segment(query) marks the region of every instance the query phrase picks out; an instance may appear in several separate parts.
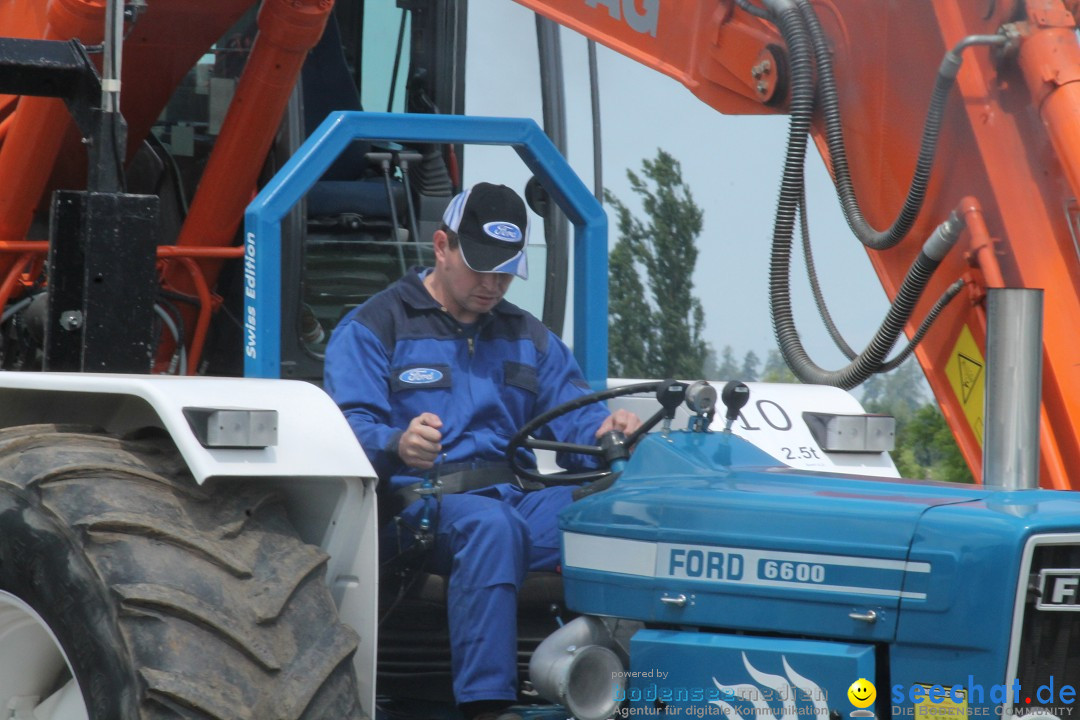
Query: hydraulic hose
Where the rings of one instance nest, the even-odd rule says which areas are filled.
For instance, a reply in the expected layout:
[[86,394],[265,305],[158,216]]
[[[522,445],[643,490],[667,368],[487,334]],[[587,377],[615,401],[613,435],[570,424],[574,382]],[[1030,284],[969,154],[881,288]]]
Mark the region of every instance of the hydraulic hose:
[[799,205],[800,229],[804,259],[809,283],[819,315],[831,339],[848,360],[854,359],[857,355],[843,337],[835,323],[828,308],[821,290],[814,262],[807,214],[807,206],[804,186]]
[[807,142],[813,108],[813,72],[808,34],[797,7],[791,0],[763,0],[787,44],[791,60],[789,128],[781,185],[773,231],[772,256],[770,263],[770,303],[773,314],[774,330],[778,332],[777,317],[791,317],[789,278],[791,247],[796,212],[804,192],[804,170]]
[[[812,257],[807,246],[808,269],[817,304],[831,336],[852,362],[838,371],[827,371],[814,364],[807,355],[796,330],[791,306],[790,265],[795,212],[801,213],[804,247],[809,244],[805,207],[804,163],[814,96],[813,78],[814,62],[807,47],[808,39],[819,65],[818,72],[822,82],[821,99],[838,192],[847,221],[862,243],[875,250],[894,246],[908,233],[922,206],[936,149],[946,99],[960,66],[960,52],[969,45],[1004,42],[1003,36],[973,36],[965,39],[943,59],[924,131],[919,160],[907,199],[899,217],[885,233],[876,231],[865,222],[855,198],[843,146],[836,89],[827,43],[808,0],[763,0],[768,14],[785,38],[791,58],[791,88],[789,137],[774,228],[770,275],[770,306],[777,341],[785,361],[801,381],[852,389],[875,373],[894,368],[908,357],[947,303],[957,295],[963,283],[955,283],[936,303],[909,344],[894,360],[884,361],[902,332],[931,277],[965,226],[954,214],[934,231],[910,268],[882,324],[866,349],[856,356],[834,327],[817,286]],[[738,2],[745,10],[748,3]]]
[[770,267],[770,306],[774,331],[785,360],[795,373],[800,374],[791,358],[797,355],[806,356],[799,343],[792,313],[790,290],[790,272],[791,250],[795,217],[805,190],[804,173],[805,157],[813,107],[813,66],[810,50],[810,38],[798,8],[791,0],[764,0],[764,4],[786,42],[790,56],[790,80],[789,129],[780,190],[774,222]]
[[846,389],[853,388],[881,369],[882,363],[900,335],[935,270],[955,243],[964,226],[954,212],[928,239],[910,268],[881,326],[865,350],[846,366],[838,371],[826,371],[811,361],[801,343],[791,313],[790,290],[787,281],[787,274],[790,268],[790,237],[787,243],[787,252],[777,253],[776,243],[773,254],[772,281],[770,288],[774,327],[779,347],[786,362],[796,376],[804,382],[836,386]]
[[966,284],[962,278],[952,284],[941,296],[926,316],[915,334],[904,350],[888,361],[883,363],[879,371],[883,373],[889,372],[900,366],[910,355],[921,341],[941,312]]
[[[800,207],[800,219],[804,256],[807,268],[808,278],[819,314],[830,336],[840,351],[850,360],[855,359],[856,354],[842,336],[831,316],[824,299],[814,265],[807,220],[804,213],[806,206],[804,195]],[[942,294],[928,313],[908,345],[893,358],[883,363],[877,372],[887,373],[899,367],[911,354],[942,311],[964,286],[965,281],[961,279],[955,282]]]
[[422,195],[445,197],[453,196],[453,185],[442,152],[441,146],[436,144],[423,146],[421,162],[417,165],[412,166],[415,172],[414,188]]
[[838,95],[828,42],[809,0],[793,0],[800,10],[812,42],[819,78],[819,99],[825,122],[825,134],[833,169],[835,183],[846,221],[862,244],[871,249],[882,250],[893,247],[907,235],[922,207],[935,157],[946,102],[962,62],[962,51],[969,46],[984,44],[1003,44],[1008,41],[1004,35],[978,35],[967,37],[946,53],[939,68],[924,126],[918,158],[907,196],[898,216],[888,229],[879,232],[865,220],[855,194],[847,159],[839,108]]
[[752,4],[749,0],[736,0],[736,3],[740,8],[754,16],[763,19],[772,20],[772,15],[769,11]]

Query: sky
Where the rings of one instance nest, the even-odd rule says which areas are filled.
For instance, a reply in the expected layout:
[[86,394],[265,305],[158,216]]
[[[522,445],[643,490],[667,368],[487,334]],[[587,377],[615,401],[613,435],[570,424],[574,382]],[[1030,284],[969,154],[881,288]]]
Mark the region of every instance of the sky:
[[[776,347],[768,307],[768,265],[771,235],[787,132],[786,116],[724,116],[706,105],[676,81],[598,45],[598,60],[603,141],[603,178],[605,186],[631,208],[639,207],[626,178],[626,168],[640,170],[642,158],[652,158],[661,147],[681,162],[684,179],[705,216],[693,284],[706,312],[705,338],[718,352],[729,345],[739,358],[752,349],[762,360]],[[508,0],[470,0],[466,110],[473,115],[540,117],[535,25],[532,12]],[[887,300],[864,251],[843,220],[832,184],[816,151],[812,151],[807,171],[809,214],[815,261],[831,313],[849,343],[858,351],[867,344],[887,310]],[[593,160],[586,42],[581,36],[564,28],[561,33],[568,113],[568,159],[588,187],[593,188]],[[819,321],[800,257],[792,269],[795,316],[810,358],[827,369],[837,369],[845,363]],[[496,179],[520,190],[529,175],[511,150],[470,149],[466,158],[466,181]],[[617,240],[613,217],[610,242]]]

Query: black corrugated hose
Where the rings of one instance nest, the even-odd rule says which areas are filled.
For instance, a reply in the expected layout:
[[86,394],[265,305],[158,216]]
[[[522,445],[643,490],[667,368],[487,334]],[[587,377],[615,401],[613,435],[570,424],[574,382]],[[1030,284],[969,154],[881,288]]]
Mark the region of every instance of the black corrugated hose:
[[843,337],[831,316],[821,290],[814,262],[807,213],[805,186],[800,198],[799,208],[800,228],[803,253],[809,282],[816,307],[830,337],[838,348],[848,360],[853,360],[857,355]]
[[[895,245],[909,230],[921,207],[934,157],[946,98],[959,67],[960,51],[968,44],[999,41],[996,35],[965,39],[942,63],[924,130],[922,146],[908,198],[896,222],[883,234],[866,225],[854,196],[844,152],[836,90],[826,41],[808,0],[763,0],[766,10],[785,39],[791,59],[791,86],[789,138],[775,222],[770,270],[770,305],[777,342],[788,366],[803,381],[852,389],[874,373],[897,367],[908,356],[947,303],[958,293],[963,283],[955,283],[942,296],[924,320],[912,341],[897,357],[886,363],[885,358],[897,340],[934,272],[964,226],[954,215],[936,228],[910,269],[882,324],[865,350],[839,371],[826,371],[812,362],[803,347],[794,323],[790,293],[790,264],[795,212],[799,212],[806,227],[803,168],[814,97],[813,75],[814,61],[807,46],[808,37],[819,64],[818,73],[823,85],[820,96],[838,189],[848,222],[864,244],[879,250]],[[843,351],[846,345],[825,309],[822,315],[831,334]],[[812,286],[816,284],[812,256],[808,255]],[[816,292],[820,310],[825,305]]]
[[[856,353],[845,340],[834,322],[825,302],[815,270],[806,211],[805,191],[800,200],[799,212],[802,242],[808,277],[816,306],[830,336],[838,348],[849,361],[855,359]],[[904,349],[893,358],[883,363],[877,372],[887,373],[900,366],[911,354],[944,308],[958,294],[965,284],[964,279],[955,282],[942,294],[928,313],[913,337]]]
[[[963,223],[954,214],[934,231],[911,266],[881,326],[865,350],[846,366],[838,371],[828,371],[819,367],[810,360],[802,345],[789,312],[783,317],[774,312],[774,326],[781,351],[788,365],[796,376],[805,382],[837,386],[846,389],[854,388],[873,374],[896,366],[906,358],[944,306],[961,288],[955,284],[937,303],[908,347],[884,368],[885,358],[895,344],[934,272],[963,229]],[[789,291],[784,287],[781,305],[786,302],[790,310]]]
[[905,348],[892,359],[882,364],[879,372],[885,373],[893,370],[900,366],[911,354],[944,308],[961,290],[966,283],[962,278],[950,285],[927,314],[914,336]]
[[759,18],[770,20],[773,18],[769,11],[752,4],[749,0],[736,0],[737,5],[745,11]]
[[[805,382],[853,388],[877,371],[895,343],[934,271],[963,227],[955,215],[938,227],[911,267],[884,321],[867,348],[846,367],[836,371],[826,371],[811,361],[801,343],[793,318],[790,291],[790,265],[795,216],[804,192],[804,163],[814,97],[813,61],[810,55],[809,34],[797,0],[765,0],[765,5],[787,44],[791,60],[791,87],[789,136],[774,228],[770,272],[770,300],[774,329],[781,352],[792,371]],[[925,248],[933,248],[929,255]]]
[[847,161],[835,79],[828,42],[809,0],[794,0],[807,26],[814,50],[819,80],[819,99],[826,126],[826,139],[834,173],[834,179],[846,220],[857,237],[868,249],[883,250],[893,247],[905,237],[921,210],[934,161],[946,102],[962,62],[962,49],[975,44],[1004,44],[1007,38],[997,35],[971,36],[946,53],[939,68],[924,125],[919,154],[908,194],[897,218],[888,229],[880,232],[867,223],[856,198]]
[[[898,217],[886,231],[878,232],[865,221],[855,195],[848,167],[831,58],[827,41],[814,10],[807,0],[795,0],[804,19],[813,44],[819,80],[819,100],[826,122],[826,139],[832,161],[835,182],[846,220],[853,231],[864,245],[879,250],[895,246],[906,235],[921,209],[934,160],[946,101],[962,62],[962,50],[974,45],[1000,45],[1008,42],[1004,35],[974,35],[965,38],[946,54],[939,68],[924,128],[919,155],[908,195]],[[812,259],[805,216],[802,221],[804,255],[807,259],[807,270],[818,311],[833,341],[848,359],[854,359],[855,355],[834,324],[822,297]],[[941,311],[959,292],[964,283],[957,280],[937,301],[906,348],[894,358],[882,365],[880,372],[887,372],[897,367],[909,356]],[[805,213],[805,200],[800,212]]]
[[791,250],[795,214],[804,190],[804,162],[813,106],[813,66],[810,52],[808,32],[797,8],[791,0],[763,0],[787,45],[790,58],[790,86],[789,129],[781,185],[774,222],[769,281],[769,297],[774,331],[781,352],[792,371],[803,380],[800,369],[805,364],[812,365],[801,346],[793,319],[790,292],[790,272]]
[[[897,218],[887,230],[879,231],[868,224],[861,211],[854,191],[847,159],[837,92],[829,47],[815,12],[807,0],[794,0],[806,24],[813,44],[818,74],[818,97],[825,122],[825,133],[833,168],[834,180],[845,218],[857,238],[868,248],[882,250],[893,247],[906,236],[921,209],[934,159],[946,102],[955,77],[955,70],[959,65],[959,57],[951,73],[939,71],[925,122],[919,156],[907,197]],[[942,65],[942,70],[952,66],[948,56]]]

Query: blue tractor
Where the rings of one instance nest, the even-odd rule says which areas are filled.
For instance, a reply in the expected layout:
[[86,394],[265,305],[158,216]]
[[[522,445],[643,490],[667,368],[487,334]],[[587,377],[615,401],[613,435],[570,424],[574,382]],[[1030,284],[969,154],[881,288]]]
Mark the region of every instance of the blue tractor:
[[[1080,504],[1067,492],[956,485],[899,479],[890,460],[892,419],[865,414],[851,395],[834,388],[730,383],[719,396],[707,383],[605,381],[605,299],[606,251],[602,211],[531,121],[340,114],[333,114],[248,210],[248,239],[258,300],[277,272],[270,248],[286,211],[318,178],[340,150],[357,137],[416,142],[502,142],[512,145],[575,225],[575,348],[599,399],[628,405],[648,419],[649,431],[630,457],[611,455],[611,470],[563,514],[562,588],[537,580],[522,591],[523,611],[543,615],[553,634],[541,640],[543,623],[528,625],[522,640],[523,696],[557,704],[528,713],[602,720],[613,715],[829,717],[871,717],[1064,714],[1075,698],[1077,675],[1070,641],[1080,579]],[[381,642],[378,695],[387,703],[387,688],[417,687],[414,678],[446,676],[445,658],[418,633],[391,623]],[[280,333],[253,301],[246,314],[257,318],[256,361]],[[425,584],[428,601],[438,603],[440,586]],[[528,444],[532,426],[521,429],[516,440]]]
[[[893,427],[837,388],[749,383],[717,389],[701,382],[607,380],[606,220],[600,207],[534,123],[439,114],[463,112],[459,2],[405,3],[415,13],[413,51],[431,55],[401,78],[412,114],[332,113],[307,137],[320,83],[345,66],[341,42],[289,50],[305,67],[303,102],[290,83],[274,85],[287,117],[262,117],[265,144],[254,161],[228,165],[217,186],[246,201],[260,167],[272,176],[248,210],[242,243],[235,245],[231,216],[213,224],[225,237],[211,247],[171,245],[189,210],[186,191],[220,132],[242,150],[252,122],[227,123],[219,116],[237,86],[250,35],[242,28],[214,62],[199,60],[167,111],[142,109],[143,134],[125,193],[116,189],[121,129],[116,112],[91,105],[82,120],[101,132],[70,135],[94,149],[97,189],[56,203],[50,242],[21,238],[3,250],[20,255],[0,290],[23,289],[3,313],[5,369],[163,370],[191,377],[83,372],[0,372],[0,715],[15,718],[340,718],[447,715],[448,650],[439,610],[444,588],[439,577],[411,577],[408,601],[381,625],[380,595],[400,578],[379,578],[376,475],[339,411],[317,385],[327,330],[342,313],[431,255],[423,241],[459,181],[455,143],[502,143],[514,148],[536,178],[526,193],[536,213],[554,221],[557,205],[573,225],[573,347],[597,398],[632,407],[651,422],[632,456],[610,453],[610,469],[562,517],[562,576],[530,578],[521,597],[521,712],[539,717],[602,720],[617,715],[865,718],[1072,715],[1080,669],[1074,633],[1080,607],[1080,505],[1070,493],[1031,488],[969,487],[899,479],[888,454]],[[4,62],[19,94],[26,78],[72,76],[72,82],[39,82],[33,92],[71,91],[76,109],[102,85],[79,43],[41,46],[10,39]],[[124,4],[111,2],[111,62],[123,37],[137,46],[152,29],[173,46],[189,5],[130,4],[129,19],[159,22],[124,36]],[[547,243],[545,320],[561,328],[568,276],[561,243]],[[154,258],[192,269],[189,291],[162,290]],[[231,261],[214,296],[196,268]],[[112,231],[144,239],[125,267]],[[1027,407],[989,406],[990,419],[1014,416],[1033,428]],[[376,19],[379,4],[341,3],[354,17]],[[329,4],[265,3],[271,15]],[[992,451],[1031,443],[987,438]],[[613,12],[628,1],[584,3]],[[115,294],[139,279],[140,296]],[[403,41],[383,59],[397,67]],[[19,155],[28,177],[37,158]],[[252,183],[224,182],[242,170]],[[145,63],[164,52],[150,45]]]

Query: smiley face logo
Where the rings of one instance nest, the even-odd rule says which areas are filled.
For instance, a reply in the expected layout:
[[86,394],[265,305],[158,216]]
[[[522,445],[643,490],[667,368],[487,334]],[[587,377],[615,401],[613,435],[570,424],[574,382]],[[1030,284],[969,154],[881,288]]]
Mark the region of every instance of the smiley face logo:
[[876,689],[874,685],[864,678],[860,678],[849,687],[848,692],[848,698],[853,705],[858,708],[865,708],[873,704],[876,698]]

